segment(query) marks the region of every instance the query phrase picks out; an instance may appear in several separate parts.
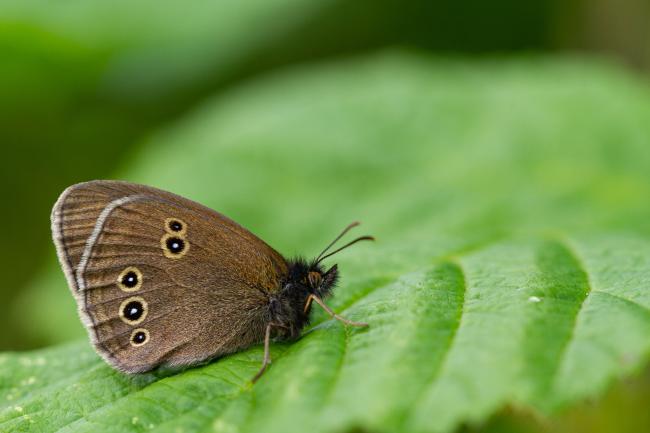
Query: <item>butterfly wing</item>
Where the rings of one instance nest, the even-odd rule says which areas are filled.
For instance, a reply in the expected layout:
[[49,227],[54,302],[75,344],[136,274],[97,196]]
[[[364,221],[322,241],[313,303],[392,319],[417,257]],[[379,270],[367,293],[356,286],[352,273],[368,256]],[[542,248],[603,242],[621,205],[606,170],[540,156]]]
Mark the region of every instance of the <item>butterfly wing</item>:
[[145,186],[115,181],[94,181],[72,186],[61,195],[52,212],[52,230],[59,258],[79,308],[80,315],[98,352],[113,366],[126,372],[143,372],[161,365],[187,365],[242,348],[261,341],[268,318],[268,294],[277,291],[281,280],[287,272],[287,265],[282,256],[254,235],[225,216],[180,196]]

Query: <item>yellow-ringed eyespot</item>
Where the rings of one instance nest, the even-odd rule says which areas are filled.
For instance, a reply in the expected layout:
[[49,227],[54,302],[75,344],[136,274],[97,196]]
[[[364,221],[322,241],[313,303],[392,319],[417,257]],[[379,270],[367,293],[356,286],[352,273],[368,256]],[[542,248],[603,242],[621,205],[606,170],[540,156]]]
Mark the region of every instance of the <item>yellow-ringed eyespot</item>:
[[117,283],[120,289],[126,292],[134,292],[140,289],[142,285],[143,279],[142,272],[137,268],[132,266],[124,269],[120,274],[117,279]]
[[130,325],[136,325],[142,322],[146,318],[148,311],[147,302],[141,297],[134,296],[127,299],[122,302],[119,308],[119,316],[124,322]]
[[166,234],[161,238],[161,246],[163,250],[164,255],[169,258],[174,259],[178,259],[184,256],[189,250],[190,244],[186,239],[176,235]]
[[150,336],[149,331],[143,328],[136,328],[131,334],[129,342],[132,346],[137,347],[141,346],[145,344],[150,340]]
[[182,220],[178,218],[167,218],[164,223],[164,227],[166,232],[173,235],[177,235],[182,238],[187,232],[187,224]]

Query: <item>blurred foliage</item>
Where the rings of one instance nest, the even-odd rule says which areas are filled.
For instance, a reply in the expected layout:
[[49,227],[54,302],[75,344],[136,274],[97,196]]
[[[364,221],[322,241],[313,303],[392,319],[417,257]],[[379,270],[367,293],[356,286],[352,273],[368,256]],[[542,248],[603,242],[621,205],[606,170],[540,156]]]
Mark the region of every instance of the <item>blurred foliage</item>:
[[592,399],[577,405],[553,417],[545,417],[539,413],[512,408],[501,410],[485,421],[471,426],[466,425],[458,432],[463,433],[634,433],[650,430],[650,414],[647,409],[647,405],[650,400],[650,368],[642,373],[617,383],[600,399]]
[[[429,243],[420,257],[439,257],[507,236],[553,231],[563,233],[624,232],[645,240],[650,232],[648,213],[648,90],[638,79],[606,64],[565,60],[576,51],[604,54],[646,71],[650,68],[650,4],[644,0],[568,0],[475,2],[371,0],[273,0],[194,2],[98,2],[76,0],[54,5],[40,0],[4,0],[0,4],[0,140],[3,153],[0,177],[7,193],[0,206],[6,221],[5,240],[12,247],[0,250],[5,278],[0,286],[0,301],[9,311],[0,317],[0,348],[24,349],[67,340],[83,334],[55,258],[49,232],[49,211],[58,194],[70,183],[96,178],[115,177],[150,183],[200,200],[242,222],[284,253],[316,251],[341,225],[360,217],[389,245],[406,244],[399,270],[407,270],[414,244]],[[419,55],[365,59],[366,53],[397,45],[415,49]],[[519,429],[516,416],[509,413],[491,420],[484,428],[512,423]],[[461,53],[463,61],[431,60],[430,53]],[[529,52],[561,52],[564,60],[556,61],[529,56]],[[589,414],[575,424],[588,425],[598,416]]]

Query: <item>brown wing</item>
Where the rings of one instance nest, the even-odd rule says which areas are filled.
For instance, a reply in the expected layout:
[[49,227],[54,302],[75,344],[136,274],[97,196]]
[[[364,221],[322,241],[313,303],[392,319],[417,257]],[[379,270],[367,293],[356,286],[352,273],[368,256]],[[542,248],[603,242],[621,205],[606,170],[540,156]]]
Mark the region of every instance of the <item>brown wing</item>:
[[278,291],[280,279],[287,273],[287,265],[282,256],[254,235],[224,216],[196,203],[173,194],[145,186],[115,181],[94,181],[69,187],[57,201],[52,214],[52,230],[59,257],[83,320],[99,353],[113,366],[127,372],[147,371],[161,364],[186,365],[251,345],[261,340],[267,318],[268,293]]

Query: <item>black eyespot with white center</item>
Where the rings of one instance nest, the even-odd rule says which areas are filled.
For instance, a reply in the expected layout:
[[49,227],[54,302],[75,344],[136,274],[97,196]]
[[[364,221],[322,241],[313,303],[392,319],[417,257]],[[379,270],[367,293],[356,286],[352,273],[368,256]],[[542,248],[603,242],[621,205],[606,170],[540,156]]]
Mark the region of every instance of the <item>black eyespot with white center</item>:
[[145,328],[139,328],[134,330],[131,334],[130,339],[130,344],[135,347],[141,346],[148,342],[150,338],[150,334]]
[[168,258],[175,259],[179,259],[185,255],[188,252],[190,245],[189,241],[184,236],[178,235],[174,235],[167,233],[161,239],[160,243],[163,250],[164,255]]
[[175,237],[171,237],[166,240],[166,244],[167,248],[171,253],[175,254],[179,254],[183,251],[185,247],[185,243],[182,239]]
[[146,335],[144,332],[140,331],[139,331],[134,334],[132,341],[137,344],[143,344],[146,339]]
[[144,311],[143,305],[138,301],[131,301],[124,307],[123,314],[126,319],[130,321],[137,321],[142,315]]
[[176,232],[181,232],[183,229],[183,225],[180,221],[176,220],[171,220],[168,222],[168,226],[171,231]]
[[148,309],[146,301],[140,297],[131,297],[121,303],[119,311],[120,318],[126,323],[130,325],[135,325],[143,321],[147,315]]
[[130,288],[131,288],[135,287],[138,283],[138,277],[136,273],[132,271],[130,271],[122,277],[122,283],[125,287]]
[[183,238],[187,232],[187,224],[182,220],[178,218],[173,217],[165,219],[164,224],[164,228],[165,232],[173,236],[177,236],[178,237]]
[[140,289],[142,285],[143,277],[142,272],[136,267],[132,266],[124,269],[119,275],[117,279],[117,283],[120,289],[126,292],[134,292]]

